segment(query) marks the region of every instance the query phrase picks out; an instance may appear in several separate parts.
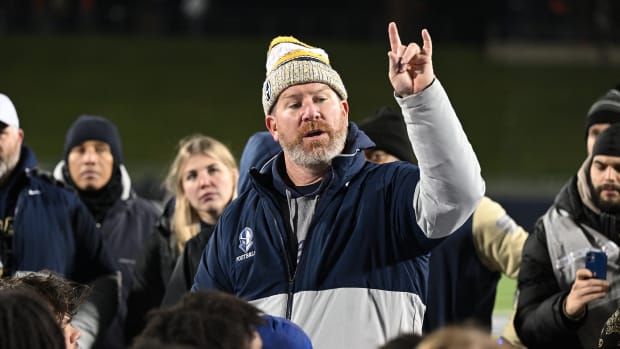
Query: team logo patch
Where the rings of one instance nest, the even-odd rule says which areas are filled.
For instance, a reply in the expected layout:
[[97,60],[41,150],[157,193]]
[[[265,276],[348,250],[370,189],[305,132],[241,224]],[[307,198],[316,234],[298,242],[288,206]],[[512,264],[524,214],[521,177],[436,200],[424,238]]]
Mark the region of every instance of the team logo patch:
[[255,256],[256,251],[252,249],[254,245],[254,234],[252,230],[248,226],[240,232],[239,237],[239,248],[245,253],[235,258],[236,262],[240,262]]
[[253,240],[254,236],[253,231],[249,228],[247,227],[243,229],[239,235],[239,248],[245,253],[246,253],[250,250],[254,243]]

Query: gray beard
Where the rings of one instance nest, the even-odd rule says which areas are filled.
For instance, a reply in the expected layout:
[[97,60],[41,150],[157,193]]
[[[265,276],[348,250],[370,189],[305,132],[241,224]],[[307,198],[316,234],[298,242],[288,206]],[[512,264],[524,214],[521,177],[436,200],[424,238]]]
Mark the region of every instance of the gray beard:
[[0,183],[4,183],[18,163],[20,156],[20,152],[16,151],[6,159],[1,159],[0,162]]
[[285,145],[282,141],[279,142],[284,151],[294,163],[300,166],[308,168],[322,168],[330,166],[333,159],[343,151],[346,139],[348,128],[344,127],[341,132],[337,132],[327,146],[313,149],[309,151],[304,150],[303,144],[299,143],[289,146]]

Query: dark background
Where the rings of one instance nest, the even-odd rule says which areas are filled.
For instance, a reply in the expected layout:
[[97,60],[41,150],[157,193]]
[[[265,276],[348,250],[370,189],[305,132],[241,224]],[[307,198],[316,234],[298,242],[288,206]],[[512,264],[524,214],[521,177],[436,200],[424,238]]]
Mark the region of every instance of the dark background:
[[387,77],[387,22],[394,20],[399,26],[402,40],[420,42],[420,28],[428,28],[433,39],[435,72],[449,94],[482,165],[490,196],[502,202],[510,213],[527,229],[585,158],[583,121],[592,101],[620,82],[620,1],[603,0],[591,1],[563,0],[445,1],[441,0],[335,1],[318,0],[313,2],[193,0],[128,1],[0,0],[0,91],[10,96],[16,105],[27,141],[38,155],[42,167],[49,169],[61,158],[66,129],[77,116],[85,113],[105,116],[118,124],[123,140],[125,162],[136,183],[158,183],[164,175],[180,138],[199,131],[224,141],[238,157],[249,134],[265,128],[260,96],[265,73],[265,55],[270,40],[277,35],[292,35],[310,44],[325,48],[349,91],[352,121],[360,120],[383,105],[396,106]]

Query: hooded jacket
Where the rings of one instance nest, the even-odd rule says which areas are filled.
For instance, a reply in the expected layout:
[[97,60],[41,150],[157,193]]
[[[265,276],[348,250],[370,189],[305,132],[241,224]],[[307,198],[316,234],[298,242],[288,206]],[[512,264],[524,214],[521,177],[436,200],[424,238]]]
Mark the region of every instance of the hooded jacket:
[[[106,331],[105,337],[98,338],[94,348],[116,349],[124,347],[124,323],[127,312],[127,302],[133,279],[133,271],[142,250],[147,242],[160,214],[159,209],[152,203],[138,196],[133,190],[131,184],[131,179],[124,165],[119,163],[117,171],[113,172],[113,176],[120,176],[121,191],[110,207],[105,210],[105,214],[96,223],[97,228],[103,236],[111,255],[115,260],[120,269],[121,275],[121,283],[119,305],[117,316]],[[65,161],[60,161],[54,169],[54,177],[58,180],[74,186]]]
[[[591,235],[588,230],[594,231],[610,239],[609,243],[615,246],[620,242],[618,231],[609,231],[609,225],[583,203],[578,188],[580,179],[576,175],[561,189],[549,211],[538,220],[524,247],[518,284],[519,292],[518,308],[514,322],[516,331],[524,344],[530,349],[556,347],[569,348],[584,348],[578,334],[581,329],[586,327],[586,322],[600,322],[600,329],[607,318],[596,319],[590,318],[587,310],[585,316],[578,320],[569,319],[564,313],[563,304],[570,290],[570,286],[560,286],[555,270],[560,267],[551,262],[548,232],[546,224],[551,216],[558,216],[571,221],[574,226],[582,230],[584,238]],[[583,256],[570,256],[574,261],[565,267],[582,268],[585,264]],[[598,333],[590,333],[594,346]],[[586,160],[580,171],[589,167],[590,160]],[[590,248],[587,242],[583,249]],[[589,242],[596,245],[594,240]],[[563,230],[560,234],[567,233]],[[609,263],[617,263],[610,260]]]
[[281,177],[283,152],[267,163],[261,171],[251,170],[251,186],[229,205],[221,217],[199,265],[193,289],[217,289],[232,293],[250,301],[268,314],[286,317],[301,326],[309,334],[316,348],[372,348],[403,331],[421,331],[424,313],[429,250],[463,223],[472,212],[484,190],[477,161],[440,84],[436,79],[431,86],[419,94],[398,100],[411,127],[410,137],[421,150],[420,165],[430,178],[420,179],[420,170],[417,166],[403,162],[380,165],[366,162],[362,150],[375,145],[351,122],[342,154],[333,159],[331,169],[324,179],[301,254],[297,263],[297,248],[290,243],[290,224],[283,214],[286,198],[293,191]]
[[[103,219],[97,225],[110,250],[111,255],[116,259],[122,274],[122,299],[126,300],[130,290],[133,276],[133,270],[137,260],[143,248],[147,243],[161,213],[155,205],[148,201],[137,196],[131,186],[131,180],[124,166],[120,164],[120,171],[122,190],[121,194],[112,206],[108,208]],[[54,176],[57,180],[67,182],[68,171],[65,162],[61,161],[54,170]]]

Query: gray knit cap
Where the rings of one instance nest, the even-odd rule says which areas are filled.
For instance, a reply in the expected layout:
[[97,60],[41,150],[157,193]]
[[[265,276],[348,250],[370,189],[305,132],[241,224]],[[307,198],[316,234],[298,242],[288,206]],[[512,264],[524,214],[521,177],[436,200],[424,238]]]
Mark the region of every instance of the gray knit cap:
[[323,49],[313,47],[302,42],[291,36],[281,36],[273,39],[268,49],[266,67],[266,79],[263,85],[262,101],[265,115],[270,113],[280,94],[287,88],[294,85],[316,82],[323,83],[329,86],[338,94],[341,99],[347,99],[347,93],[339,74],[331,67],[327,53]]
[[604,123],[608,123],[613,124],[620,121],[620,84],[616,88],[609,90],[606,94],[601,97],[592,105],[587,114],[585,125],[585,135],[587,140],[588,130],[593,124]]

